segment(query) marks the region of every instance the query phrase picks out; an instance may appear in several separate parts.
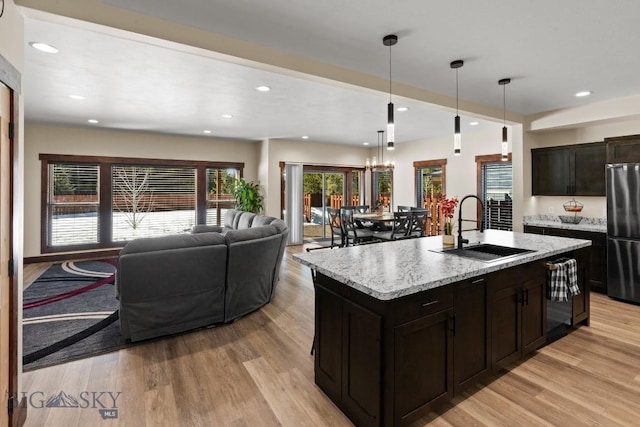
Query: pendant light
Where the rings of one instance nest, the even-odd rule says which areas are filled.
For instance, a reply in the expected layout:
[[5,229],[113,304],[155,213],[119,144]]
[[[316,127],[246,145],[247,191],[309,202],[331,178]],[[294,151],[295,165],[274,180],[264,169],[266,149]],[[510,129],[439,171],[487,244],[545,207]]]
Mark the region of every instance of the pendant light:
[[385,130],[377,130],[377,140],[376,155],[373,156],[373,159],[370,165],[366,167],[372,170],[379,169],[393,169],[395,165],[389,158],[385,162],[384,155],[384,148],[383,146]]
[[394,116],[394,106],[391,101],[392,89],[391,59],[391,47],[397,44],[398,38],[396,35],[388,35],[383,38],[383,44],[389,47],[389,101],[387,113],[388,114],[387,131],[387,150],[393,150],[394,148],[395,133]]
[[501,156],[501,161],[508,161],[508,143],[506,123],[506,90],[505,86],[510,83],[510,78],[505,78],[498,81],[499,85],[503,86],[503,124],[502,133]]
[[456,71],[456,115],[454,119],[454,156],[460,156],[461,152],[461,141],[460,122],[460,118],[458,112],[458,69],[462,67],[464,64],[463,60],[456,60],[450,63],[450,67]]

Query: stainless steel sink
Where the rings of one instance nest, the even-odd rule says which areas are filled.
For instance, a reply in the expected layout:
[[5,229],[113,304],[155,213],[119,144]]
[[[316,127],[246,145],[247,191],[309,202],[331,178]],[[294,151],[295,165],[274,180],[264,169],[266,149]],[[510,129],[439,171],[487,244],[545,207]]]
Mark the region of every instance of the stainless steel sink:
[[465,257],[487,262],[499,260],[509,257],[511,257],[534,251],[529,249],[517,248],[490,244],[484,244],[467,246],[462,249],[457,248],[432,250],[435,252]]

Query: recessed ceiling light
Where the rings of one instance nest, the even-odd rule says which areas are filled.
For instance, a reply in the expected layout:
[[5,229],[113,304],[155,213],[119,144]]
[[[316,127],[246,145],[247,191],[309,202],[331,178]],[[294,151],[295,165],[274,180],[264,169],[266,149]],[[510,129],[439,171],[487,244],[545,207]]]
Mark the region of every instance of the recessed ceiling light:
[[308,135],[304,135],[300,138],[305,139],[309,139],[309,136]]
[[367,142],[363,142],[363,145],[367,146],[370,144]]
[[268,86],[262,85],[261,86],[257,86],[255,89],[261,92],[267,92],[271,90],[272,89]]
[[88,119],[88,123],[95,124],[99,123],[100,122],[96,119]]
[[223,118],[228,119],[229,119],[233,117],[232,115],[228,114],[224,114],[220,116]]
[[409,110],[409,108],[407,107],[398,107],[397,110],[399,112],[404,112]]
[[471,126],[475,126],[479,125],[479,122],[475,121],[473,121],[469,123]]
[[29,45],[35,49],[47,53],[58,53],[59,51],[57,48],[48,44],[40,42],[30,42]]
[[213,132],[210,130],[203,130],[203,133],[206,134],[210,134]]
[[83,96],[82,95],[70,94],[68,97],[75,100],[84,100],[87,99]]
[[585,97],[590,95],[594,92],[590,91],[580,91],[575,94],[576,97]]

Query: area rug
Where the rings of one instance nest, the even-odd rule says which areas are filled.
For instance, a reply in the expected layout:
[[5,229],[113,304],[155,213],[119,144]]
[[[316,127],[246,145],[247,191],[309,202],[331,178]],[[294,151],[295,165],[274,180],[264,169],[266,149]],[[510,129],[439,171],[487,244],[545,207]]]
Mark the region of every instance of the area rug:
[[68,262],[52,266],[24,291],[23,298],[23,370],[27,371],[113,351],[128,346],[120,333],[118,318],[118,303],[115,293],[115,260]]

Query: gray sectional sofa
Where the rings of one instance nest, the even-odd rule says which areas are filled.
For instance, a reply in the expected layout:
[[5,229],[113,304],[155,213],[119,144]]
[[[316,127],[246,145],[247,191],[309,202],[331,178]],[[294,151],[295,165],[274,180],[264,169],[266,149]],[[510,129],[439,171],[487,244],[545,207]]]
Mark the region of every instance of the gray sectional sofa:
[[127,244],[120,253],[116,274],[116,290],[120,305],[120,323],[122,335],[132,342],[181,332],[221,322],[228,323],[263,306],[274,296],[289,230],[281,219],[234,210],[226,212],[224,227],[196,225],[190,234],[137,239]]

